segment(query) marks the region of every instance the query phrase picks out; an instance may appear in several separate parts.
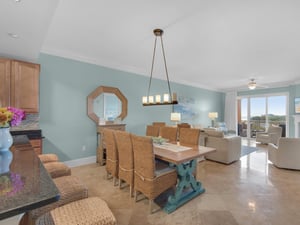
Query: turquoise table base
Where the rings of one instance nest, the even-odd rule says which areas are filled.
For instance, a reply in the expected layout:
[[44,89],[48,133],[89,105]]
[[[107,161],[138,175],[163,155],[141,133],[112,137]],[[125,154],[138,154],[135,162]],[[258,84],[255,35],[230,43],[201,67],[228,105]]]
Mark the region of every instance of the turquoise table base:
[[195,170],[196,166],[196,159],[194,159],[187,163],[180,164],[178,165],[174,165],[176,168],[178,176],[179,181],[176,187],[176,191],[173,195],[169,196],[167,203],[164,208],[164,212],[170,213],[174,211],[179,207],[187,202],[193,198],[199,195],[204,192],[205,192],[205,190],[202,186],[201,182],[197,181],[196,180],[193,174]]

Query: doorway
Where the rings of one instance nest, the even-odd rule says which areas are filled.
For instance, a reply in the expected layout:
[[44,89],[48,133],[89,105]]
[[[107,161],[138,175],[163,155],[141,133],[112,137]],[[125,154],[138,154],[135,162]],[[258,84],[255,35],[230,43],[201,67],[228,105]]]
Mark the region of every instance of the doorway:
[[287,118],[288,112],[288,104],[287,106],[288,98],[288,94],[268,94],[270,95],[258,96],[241,96],[237,99],[238,131],[238,135],[242,137],[251,138],[255,138],[257,132],[264,132],[269,126],[274,125],[282,127],[282,136],[287,136],[288,126]]

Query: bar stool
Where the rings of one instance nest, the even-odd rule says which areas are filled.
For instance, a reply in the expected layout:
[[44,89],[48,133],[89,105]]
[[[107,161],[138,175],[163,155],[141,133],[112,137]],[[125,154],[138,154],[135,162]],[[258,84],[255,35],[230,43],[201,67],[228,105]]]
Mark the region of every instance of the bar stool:
[[71,175],[71,169],[66,165],[62,162],[59,162],[59,159],[57,155],[55,154],[50,153],[48,154],[43,154],[38,156],[43,164],[45,168],[48,172],[52,178],[55,178],[63,176],[67,176]]
[[58,201],[33,210],[31,210],[24,214],[19,224],[22,225],[36,224],[37,219],[44,214],[56,208],[64,205],[81,199],[88,198],[88,190],[86,186],[82,183],[78,177],[74,176],[65,176],[53,179],[54,182],[58,189],[60,193],[60,198]]
[[57,162],[59,161],[59,159],[57,155],[55,154],[50,153],[48,154],[42,154],[38,155],[38,156],[42,163]]
[[116,225],[116,220],[113,214],[105,201],[98,197],[91,197],[87,198],[73,202],[57,208],[45,214],[38,219],[36,225],[75,225],[73,224],[80,225]]

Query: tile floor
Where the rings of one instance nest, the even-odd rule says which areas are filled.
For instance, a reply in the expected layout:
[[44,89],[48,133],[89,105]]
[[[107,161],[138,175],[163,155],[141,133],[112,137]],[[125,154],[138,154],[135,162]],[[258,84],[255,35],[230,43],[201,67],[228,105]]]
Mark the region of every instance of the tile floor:
[[[197,172],[197,177],[202,183],[207,191],[184,205],[171,214],[167,214],[161,210],[153,214],[148,214],[148,200],[143,200],[139,202],[135,203],[133,198],[129,198],[129,188],[120,189],[112,185],[112,180],[106,180],[105,166],[100,166],[97,164],[93,164],[72,168],[73,175],[79,176],[88,187],[90,196],[99,196],[106,201],[117,219],[119,225],[239,225],[300,225],[300,171],[278,169],[268,162],[267,157],[266,146],[258,146],[259,150],[241,158],[240,160],[230,165],[226,165],[206,160],[198,163]],[[256,146],[255,142],[249,142],[243,139],[243,144],[247,145]]]

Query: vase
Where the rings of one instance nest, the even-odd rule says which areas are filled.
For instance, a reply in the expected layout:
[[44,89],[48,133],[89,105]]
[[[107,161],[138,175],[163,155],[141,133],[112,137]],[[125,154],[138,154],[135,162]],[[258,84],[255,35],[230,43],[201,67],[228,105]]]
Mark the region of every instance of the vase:
[[12,160],[12,153],[9,148],[10,148],[13,142],[13,140],[10,132],[9,127],[5,127],[7,128],[0,128],[0,174],[6,173],[9,172],[9,167]]

